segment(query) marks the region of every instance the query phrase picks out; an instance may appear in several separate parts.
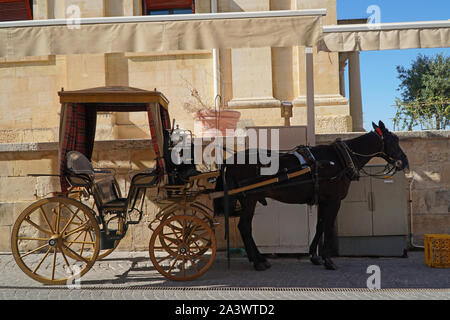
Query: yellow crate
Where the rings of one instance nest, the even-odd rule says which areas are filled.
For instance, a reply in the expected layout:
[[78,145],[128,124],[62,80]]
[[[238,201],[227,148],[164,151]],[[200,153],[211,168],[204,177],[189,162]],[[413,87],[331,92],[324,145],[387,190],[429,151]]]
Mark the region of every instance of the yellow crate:
[[444,268],[450,268],[450,235],[446,234],[425,234],[424,239],[425,261],[427,265],[431,267]]

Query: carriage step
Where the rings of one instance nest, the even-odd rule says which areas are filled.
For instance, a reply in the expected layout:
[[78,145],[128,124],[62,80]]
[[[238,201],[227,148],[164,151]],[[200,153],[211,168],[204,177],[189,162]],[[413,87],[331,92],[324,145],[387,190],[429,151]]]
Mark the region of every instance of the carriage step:
[[100,245],[100,249],[102,250],[113,249],[117,240],[121,240],[123,237],[123,235],[117,235],[117,230],[110,230],[108,235],[105,230],[101,230]]

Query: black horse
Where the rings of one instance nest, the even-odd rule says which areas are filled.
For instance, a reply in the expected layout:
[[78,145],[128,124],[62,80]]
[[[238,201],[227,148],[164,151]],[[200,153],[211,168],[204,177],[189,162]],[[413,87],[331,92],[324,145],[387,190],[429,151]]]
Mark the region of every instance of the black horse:
[[[311,262],[315,264],[323,264],[328,269],[333,270],[337,268],[330,258],[331,254],[333,231],[336,217],[342,201],[347,195],[351,180],[358,180],[360,170],[374,157],[381,157],[391,164],[395,171],[399,171],[409,167],[408,159],[400,147],[398,137],[385,128],[384,124],[380,121],[378,125],[372,123],[375,130],[354,139],[343,141],[338,141],[331,145],[319,145],[309,149],[312,154],[311,172],[295,178],[287,180],[265,187],[230,196],[228,202],[230,216],[240,216],[238,225],[249,260],[253,263],[256,270],[261,271],[270,267],[268,261],[258,250],[252,235],[252,221],[256,204],[260,202],[266,204],[265,198],[270,198],[284,203],[295,204],[318,204],[318,217],[315,236],[310,247],[310,254]],[[267,176],[261,176],[260,171],[263,165],[259,164],[225,164],[222,169],[222,173],[217,182],[216,191],[222,191],[224,186],[229,189],[240,187],[271,178]],[[280,153],[278,177],[282,177],[291,172],[298,171],[300,165],[299,156],[292,153]],[[224,212],[224,198],[214,199],[215,214]],[[325,233],[323,249],[320,257],[316,254],[319,241],[323,233]],[[247,150],[246,157],[250,156]]]

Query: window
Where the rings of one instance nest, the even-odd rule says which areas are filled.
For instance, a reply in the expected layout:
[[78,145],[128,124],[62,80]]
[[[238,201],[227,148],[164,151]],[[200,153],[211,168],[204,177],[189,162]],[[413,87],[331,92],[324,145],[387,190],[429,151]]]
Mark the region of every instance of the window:
[[32,0],[0,0],[0,22],[5,21],[31,20],[33,19],[32,12]]
[[194,0],[144,0],[144,15],[156,15],[179,14],[188,14],[195,12]]

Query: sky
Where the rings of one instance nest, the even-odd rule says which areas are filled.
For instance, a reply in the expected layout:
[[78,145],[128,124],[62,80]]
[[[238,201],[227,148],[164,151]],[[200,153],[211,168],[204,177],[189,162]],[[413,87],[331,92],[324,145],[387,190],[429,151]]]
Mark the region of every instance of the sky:
[[[395,114],[395,98],[401,96],[398,87],[400,83],[397,76],[396,66],[401,65],[406,67],[410,66],[413,60],[421,53],[425,55],[435,55],[443,52],[445,56],[450,56],[450,48],[439,48],[435,49],[416,49],[398,50],[370,51],[360,52],[362,96],[363,102],[364,127],[367,131],[372,129],[371,123],[382,120],[389,129],[393,129],[392,119]],[[366,11],[371,5],[379,6],[381,23],[396,22],[450,20],[450,0],[378,0],[337,0],[337,11],[338,19],[366,18],[372,15]],[[348,76],[346,80],[347,96],[348,98]]]

